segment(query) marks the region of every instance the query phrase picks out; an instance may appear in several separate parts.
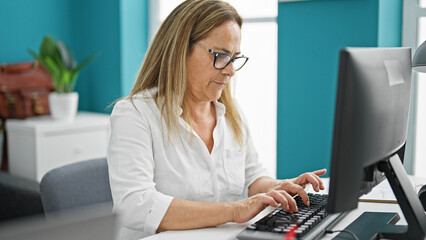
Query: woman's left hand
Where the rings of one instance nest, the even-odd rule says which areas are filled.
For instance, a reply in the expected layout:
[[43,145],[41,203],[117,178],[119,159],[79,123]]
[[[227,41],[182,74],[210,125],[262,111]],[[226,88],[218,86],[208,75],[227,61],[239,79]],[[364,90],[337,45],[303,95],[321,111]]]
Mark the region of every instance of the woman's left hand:
[[304,189],[307,184],[311,184],[314,190],[317,192],[324,189],[324,185],[319,177],[325,174],[327,170],[325,169],[305,173],[295,178],[286,180],[275,180],[275,186],[271,189],[276,190],[284,190],[289,193],[294,195],[297,194],[301,197],[304,203],[309,206],[309,199]]

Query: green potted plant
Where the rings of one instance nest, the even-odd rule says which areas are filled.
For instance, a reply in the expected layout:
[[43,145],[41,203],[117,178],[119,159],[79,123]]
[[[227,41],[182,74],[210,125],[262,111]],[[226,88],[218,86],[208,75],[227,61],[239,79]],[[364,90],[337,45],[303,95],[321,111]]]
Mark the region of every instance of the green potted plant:
[[49,94],[49,105],[52,117],[56,119],[61,119],[72,120],[76,114],[78,106],[78,93],[73,91],[80,71],[96,57],[96,55],[92,55],[84,60],[78,65],[72,54],[63,42],[55,40],[48,35],[43,38],[38,54],[30,49],[28,51],[34,58],[43,65],[50,74],[52,78],[55,91]]

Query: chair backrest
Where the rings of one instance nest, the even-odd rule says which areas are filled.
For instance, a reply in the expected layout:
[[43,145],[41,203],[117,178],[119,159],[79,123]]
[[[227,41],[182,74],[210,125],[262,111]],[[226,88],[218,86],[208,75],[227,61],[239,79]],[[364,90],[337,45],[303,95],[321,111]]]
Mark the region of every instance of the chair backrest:
[[101,204],[110,205],[112,210],[112,199],[108,174],[108,167],[106,158],[98,159],[79,162],[54,169],[45,174],[40,184],[40,193],[43,206],[46,216],[52,213],[56,213],[59,211],[88,207],[95,204]]

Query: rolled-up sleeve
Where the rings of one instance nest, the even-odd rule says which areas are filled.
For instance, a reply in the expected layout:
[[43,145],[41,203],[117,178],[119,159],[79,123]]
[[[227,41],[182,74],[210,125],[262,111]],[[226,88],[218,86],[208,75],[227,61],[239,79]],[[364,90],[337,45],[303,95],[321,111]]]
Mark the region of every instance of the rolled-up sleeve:
[[114,205],[114,210],[119,212],[122,226],[129,229],[140,233],[139,237],[155,234],[157,229],[173,199],[173,197],[161,193],[156,190],[154,180],[154,173],[155,163],[153,155],[152,136],[149,123],[141,108],[137,110],[133,104],[128,100],[121,100],[115,106],[110,118],[110,133],[108,153],[108,160],[109,174],[111,189]]

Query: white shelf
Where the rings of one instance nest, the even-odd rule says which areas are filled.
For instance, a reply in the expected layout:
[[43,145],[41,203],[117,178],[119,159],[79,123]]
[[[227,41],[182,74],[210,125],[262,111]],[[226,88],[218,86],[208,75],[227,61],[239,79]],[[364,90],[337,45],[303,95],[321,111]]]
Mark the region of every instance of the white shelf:
[[56,120],[48,116],[43,116],[30,118],[23,120],[11,119],[6,122],[6,129],[8,140],[9,170],[11,174],[40,182],[45,173],[52,169],[68,164],[80,161],[98,158],[106,157],[107,141],[107,134],[109,115],[96,113],[80,112],[72,122]]

